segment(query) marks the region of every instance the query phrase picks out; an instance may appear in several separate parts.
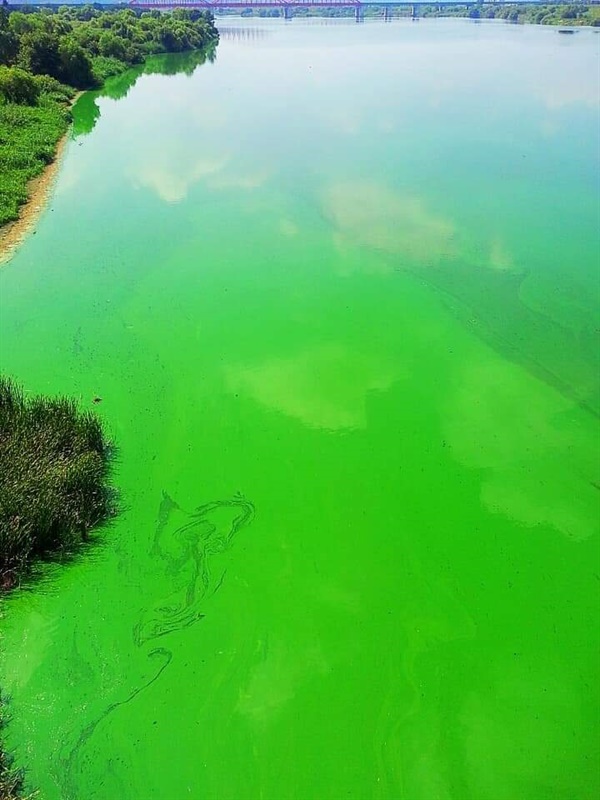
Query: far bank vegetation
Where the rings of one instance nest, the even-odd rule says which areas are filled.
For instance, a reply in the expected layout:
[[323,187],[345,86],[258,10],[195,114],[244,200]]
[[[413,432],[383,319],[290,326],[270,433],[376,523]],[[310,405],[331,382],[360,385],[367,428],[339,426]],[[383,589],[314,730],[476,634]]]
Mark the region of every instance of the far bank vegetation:
[[[521,23],[566,26],[600,26],[600,9],[598,5],[579,2],[568,4],[543,4],[539,2],[530,3],[498,4],[481,2],[468,6],[458,4],[454,5],[418,4],[415,9],[417,18],[438,17],[465,17],[478,20],[492,19],[503,20],[510,23]],[[355,17],[355,8],[332,5],[328,7],[293,7],[293,17]],[[240,13],[244,17],[284,17],[284,8],[247,8]],[[380,18],[385,15],[386,5],[369,5],[362,8],[362,13],[365,18]],[[394,17],[409,17],[413,14],[411,7],[387,7],[387,13]],[[237,9],[226,10],[216,12],[220,15],[238,14]]]

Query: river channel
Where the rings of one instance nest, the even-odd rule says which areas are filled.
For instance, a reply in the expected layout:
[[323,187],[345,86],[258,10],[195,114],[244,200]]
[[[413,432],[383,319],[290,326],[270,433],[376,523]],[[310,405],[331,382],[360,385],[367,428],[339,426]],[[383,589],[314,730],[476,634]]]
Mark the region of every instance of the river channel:
[[43,800],[588,800],[598,797],[599,362],[598,194],[599,32],[589,29],[565,36],[553,28],[449,20],[376,22],[226,19],[214,55],[159,58],[77,101],[73,131],[50,203],[33,233],[0,273],[0,360],[2,369],[34,392],[70,394],[100,413],[117,447],[114,472],[123,510],[89,551],[3,602],[0,684],[11,696],[10,744]]

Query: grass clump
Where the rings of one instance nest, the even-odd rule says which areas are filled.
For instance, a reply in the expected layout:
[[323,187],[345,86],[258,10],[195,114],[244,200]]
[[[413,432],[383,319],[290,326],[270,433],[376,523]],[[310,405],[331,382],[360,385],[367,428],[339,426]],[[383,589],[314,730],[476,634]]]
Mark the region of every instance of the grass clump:
[[19,206],[25,202],[28,196],[27,185],[28,181],[40,174],[49,163],[53,160],[57,142],[66,132],[70,119],[70,114],[67,108],[56,102],[42,99],[37,106],[30,106],[11,104],[0,105],[0,226],[18,218]]
[[32,560],[54,553],[70,551],[87,538],[90,529],[111,515],[110,492],[107,483],[109,460],[108,446],[99,420],[93,413],[80,411],[72,400],[64,398],[50,399],[43,397],[25,398],[21,390],[10,380],[0,377],[0,588],[11,588]]

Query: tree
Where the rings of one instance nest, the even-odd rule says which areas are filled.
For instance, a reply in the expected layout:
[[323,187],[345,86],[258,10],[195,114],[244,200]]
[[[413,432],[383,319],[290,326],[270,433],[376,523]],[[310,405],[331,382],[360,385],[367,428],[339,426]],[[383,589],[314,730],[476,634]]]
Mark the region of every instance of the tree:
[[9,30],[19,37],[26,33],[34,31],[41,28],[43,23],[41,17],[38,18],[38,14],[28,14],[21,12],[13,12],[9,14],[8,21]]
[[101,12],[97,11],[92,4],[86,4],[79,9],[75,12],[78,19],[84,21],[88,21],[98,16]]
[[53,35],[42,30],[38,31],[34,30],[26,33],[21,37],[21,44],[18,57],[18,65],[35,74],[47,74],[58,78],[60,71],[60,61],[58,51],[58,39]]
[[0,64],[8,64],[13,63],[16,58],[18,50],[18,40],[14,33],[9,30],[7,24],[4,28],[0,23]]
[[113,57],[126,62],[127,56],[127,43],[122,39],[110,31],[106,31],[101,34],[98,44],[100,54],[104,56]]
[[66,83],[81,89],[92,87],[95,83],[93,72],[92,62],[83,49],[72,37],[64,37],[59,44],[58,53],[60,64],[60,79]]
[[568,6],[562,10],[561,16],[563,20],[575,20],[578,16],[578,8],[575,6]]
[[31,106],[36,104],[39,96],[39,88],[33,76],[25,71],[16,67],[12,67],[0,66],[0,97],[4,98],[5,102]]

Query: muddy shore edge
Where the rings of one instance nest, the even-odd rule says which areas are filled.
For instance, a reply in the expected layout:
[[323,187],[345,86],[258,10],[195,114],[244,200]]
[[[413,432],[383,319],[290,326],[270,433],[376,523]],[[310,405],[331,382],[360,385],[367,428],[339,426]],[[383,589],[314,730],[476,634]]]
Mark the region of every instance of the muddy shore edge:
[[[19,207],[19,218],[0,226],[0,267],[6,264],[12,257],[28,235],[32,233],[41,214],[46,208],[51,196],[66,147],[70,138],[72,129],[71,122],[64,134],[57,142],[53,158],[46,166],[41,173],[30,180],[27,185],[28,200]],[[68,109],[72,110],[75,104],[84,92],[78,90],[68,105]]]
[[28,200],[19,208],[19,218],[0,227],[0,266],[8,262],[25,239],[33,230],[41,214],[46,207],[51,195],[63,156],[71,131],[71,125],[68,130],[58,141],[53,159],[44,169],[41,174],[31,179],[27,186]]

